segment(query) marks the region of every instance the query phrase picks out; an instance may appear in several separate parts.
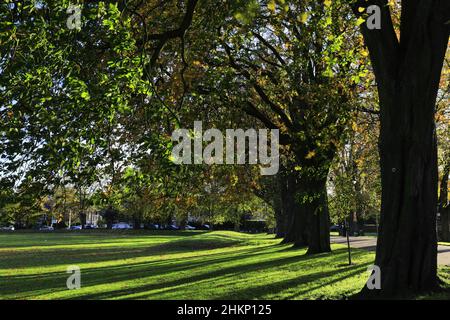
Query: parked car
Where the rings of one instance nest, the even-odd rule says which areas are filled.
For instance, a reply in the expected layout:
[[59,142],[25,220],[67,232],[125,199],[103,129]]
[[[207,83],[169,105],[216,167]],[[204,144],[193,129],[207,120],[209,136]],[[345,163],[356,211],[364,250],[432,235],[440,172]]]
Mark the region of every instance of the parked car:
[[180,229],[176,226],[172,224],[173,225],[167,225],[165,229],[166,230],[178,230]]
[[82,226],[80,225],[74,225],[67,228],[69,230],[81,230],[82,228]]
[[145,229],[153,230],[157,230],[161,228],[160,227],[158,224],[154,224],[150,223],[146,225],[145,224]]
[[196,227],[190,226],[191,225],[186,225],[185,228],[187,230],[196,230]]
[[340,232],[342,229],[342,227],[338,225],[333,225],[330,227],[330,231],[333,232]]
[[210,225],[206,224],[203,224],[201,227],[202,230],[210,230],[211,229]]
[[41,231],[53,231],[54,229],[54,227],[53,226],[49,226],[43,225],[45,226],[42,226],[38,229]]
[[133,227],[127,223],[122,222],[118,222],[120,223],[114,224],[112,225],[112,229],[133,229]]
[[5,231],[14,231],[15,229],[15,227],[13,226],[4,226],[6,227],[1,227],[0,230]]
[[88,224],[84,226],[84,229],[97,229],[97,226],[90,224]]

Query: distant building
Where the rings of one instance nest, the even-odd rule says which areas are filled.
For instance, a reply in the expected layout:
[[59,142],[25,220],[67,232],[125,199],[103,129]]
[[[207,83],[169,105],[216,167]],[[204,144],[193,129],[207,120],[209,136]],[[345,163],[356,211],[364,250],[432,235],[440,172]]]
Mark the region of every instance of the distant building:
[[97,212],[88,212],[86,215],[86,224],[91,225],[98,226],[98,225],[100,218],[100,214]]

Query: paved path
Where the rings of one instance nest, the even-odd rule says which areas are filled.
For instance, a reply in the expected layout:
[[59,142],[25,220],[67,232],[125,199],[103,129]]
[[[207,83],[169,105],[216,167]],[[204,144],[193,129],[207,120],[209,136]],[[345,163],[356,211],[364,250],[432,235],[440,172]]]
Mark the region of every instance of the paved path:
[[[350,237],[350,246],[353,248],[358,248],[367,250],[371,251],[375,251],[376,247],[376,243],[377,237],[366,237],[362,236],[360,237]],[[450,246],[446,246],[438,245],[438,265],[445,265],[450,266]],[[347,244],[346,237],[331,236],[331,243]]]

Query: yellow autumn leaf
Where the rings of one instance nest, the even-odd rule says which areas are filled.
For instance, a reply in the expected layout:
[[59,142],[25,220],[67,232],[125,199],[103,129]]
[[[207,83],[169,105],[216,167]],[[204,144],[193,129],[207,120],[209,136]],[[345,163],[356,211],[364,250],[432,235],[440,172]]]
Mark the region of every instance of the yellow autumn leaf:
[[365,22],[365,19],[361,17],[359,17],[356,22],[356,25],[359,26]]
[[276,4],[274,0],[273,0],[269,2],[267,6],[267,8],[273,12],[275,12],[276,8]]
[[302,13],[299,17],[299,19],[298,17],[299,22],[304,23],[307,21],[308,17],[308,13]]
[[365,8],[363,7],[359,7],[358,10],[360,13],[364,12],[365,10]]
[[314,157],[316,153],[314,152],[316,151],[309,151],[305,158],[306,159],[310,159]]
[[332,1],[330,0],[325,0],[324,3],[324,5],[328,7],[331,6]]

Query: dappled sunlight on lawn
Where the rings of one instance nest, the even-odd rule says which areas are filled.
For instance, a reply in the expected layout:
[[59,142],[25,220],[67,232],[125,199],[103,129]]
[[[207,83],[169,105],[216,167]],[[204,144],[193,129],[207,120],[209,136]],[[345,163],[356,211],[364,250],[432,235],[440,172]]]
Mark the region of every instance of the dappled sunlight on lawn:
[[[256,235],[220,231],[215,232],[179,233],[150,233],[145,234],[89,233],[75,235],[60,233],[0,234],[0,274],[2,286],[0,293],[0,298],[49,299],[264,299],[294,299],[341,298],[356,293],[364,284],[367,278],[367,267],[373,263],[373,253],[353,249],[354,265],[348,267],[346,247],[333,244],[333,253],[305,256],[306,249],[293,249],[288,245],[282,245],[271,235],[260,234]],[[70,265],[78,265],[81,269],[81,290],[66,290],[66,267]],[[45,246],[41,243],[43,239],[47,240]]]

